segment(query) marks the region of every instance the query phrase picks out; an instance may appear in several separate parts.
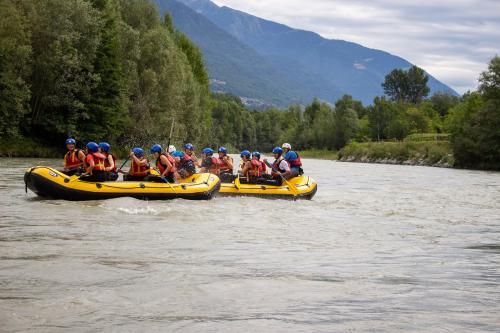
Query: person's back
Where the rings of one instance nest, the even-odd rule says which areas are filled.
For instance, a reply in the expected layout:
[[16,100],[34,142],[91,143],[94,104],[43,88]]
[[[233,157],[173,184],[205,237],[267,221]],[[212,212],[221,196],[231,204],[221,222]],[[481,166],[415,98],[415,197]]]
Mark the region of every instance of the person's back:
[[285,155],[284,156],[284,160],[289,164],[290,170],[290,176],[288,177],[294,177],[303,174],[302,164],[301,161],[300,157],[297,152],[291,150],[291,145],[288,143],[284,143],[282,147],[284,151]]
[[180,178],[187,178],[195,174],[196,172],[196,168],[194,163],[190,156],[183,152],[177,151],[172,155],[174,157],[176,165],[177,172]]
[[89,142],[86,147],[88,152],[84,163],[85,171],[80,177],[80,180],[92,182],[102,182],[106,181],[105,166],[104,167],[105,157],[103,154],[98,151],[99,147],[97,143],[93,142]]
[[100,144],[99,142],[99,148],[101,152],[105,157],[104,165],[106,176],[106,180],[111,181],[115,181],[118,179],[118,175],[116,165],[116,160],[115,156],[111,153],[110,152],[110,147],[109,143],[105,142],[101,142]]

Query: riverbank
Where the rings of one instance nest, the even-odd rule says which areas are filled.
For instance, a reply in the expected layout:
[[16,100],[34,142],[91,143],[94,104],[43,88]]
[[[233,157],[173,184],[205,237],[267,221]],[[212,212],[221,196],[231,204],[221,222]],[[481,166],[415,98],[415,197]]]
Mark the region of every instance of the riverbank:
[[353,142],[348,145],[339,151],[338,160],[344,162],[352,162],[390,164],[413,165],[422,166],[445,167],[450,168],[454,166],[454,160],[451,146],[448,141],[423,141],[419,142],[371,142],[359,143]]
[[[449,142],[445,141],[424,141],[422,142],[381,142],[351,143],[338,152],[327,150],[314,150],[298,151],[299,155],[303,158],[317,159],[322,160],[338,160],[344,162],[354,162],[388,164],[418,165],[425,166],[448,167],[453,167],[454,161],[452,151]],[[21,138],[14,140],[0,140],[0,157],[23,157],[46,158],[62,158],[65,152],[63,147],[59,149],[54,148],[28,138]],[[127,149],[118,149],[114,148],[113,152],[118,158],[122,158],[128,155]]]
[[338,153],[334,151],[326,150],[307,150],[305,151],[298,151],[298,154],[303,158],[308,158],[324,160],[337,160],[338,158]]
[[15,139],[0,139],[0,157],[23,157],[46,158],[62,158],[64,152],[53,147],[48,146],[44,144],[29,138],[17,138]]

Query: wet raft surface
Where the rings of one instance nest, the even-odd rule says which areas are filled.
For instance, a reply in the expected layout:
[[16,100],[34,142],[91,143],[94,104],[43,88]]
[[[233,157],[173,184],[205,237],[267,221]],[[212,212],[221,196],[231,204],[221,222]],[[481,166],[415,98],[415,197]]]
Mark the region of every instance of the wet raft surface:
[[295,332],[498,332],[500,307],[500,220],[500,175],[496,173],[417,167],[340,163],[306,160],[307,171],[321,186],[313,201],[267,200],[258,198],[232,197],[196,202],[186,200],[144,201],[131,198],[78,202],[40,199],[32,193],[24,194],[23,173],[30,165],[56,165],[59,161],[1,159],[0,165],[0,331],[61,332],[70,331]]

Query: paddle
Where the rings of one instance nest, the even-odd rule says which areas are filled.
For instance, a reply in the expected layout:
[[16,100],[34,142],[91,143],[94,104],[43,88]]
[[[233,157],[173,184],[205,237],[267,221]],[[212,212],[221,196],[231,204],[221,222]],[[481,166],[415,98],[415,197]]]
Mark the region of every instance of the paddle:
[[171,140],[172,135],[173,131],[175,118],[172,118],[172,122],[170,131],[168,141],[167,147],[166,150],[168,154],[168,150],[170,146]]
[[129,155],[117,171],[117,173],[120,173],[122,169],[129,160],[130,160],[131,156]]
[[287,185],[290,189],[296,196],[300,194],[299,193],[296,187],[291,184],[281,173],[280,171],[275,168],[274,168],[266,159],[265,164],[278,174],[279,174],[282,179]]
[[160,176],[160,177],[164,182],[168,184],[174,193],[174,194],[178,194],[177,193],[174,188],[171,184],[164,176]]
[[235,188],[236,187],[239,191],[241,183],[240,182],[240,175],[238,174],[234,181]]

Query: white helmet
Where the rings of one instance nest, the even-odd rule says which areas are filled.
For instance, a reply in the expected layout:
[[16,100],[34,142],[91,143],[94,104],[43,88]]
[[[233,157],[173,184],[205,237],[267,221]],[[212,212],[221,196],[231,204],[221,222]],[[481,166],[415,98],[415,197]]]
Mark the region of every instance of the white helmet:
[[168,149],[168,153],[172,153],[176,151],[176,147],[173,145],[169,145]]
[[282,146],[283,149],[287,149],[291,150],[292,147],[291,146],[289,143],[284,143]]

